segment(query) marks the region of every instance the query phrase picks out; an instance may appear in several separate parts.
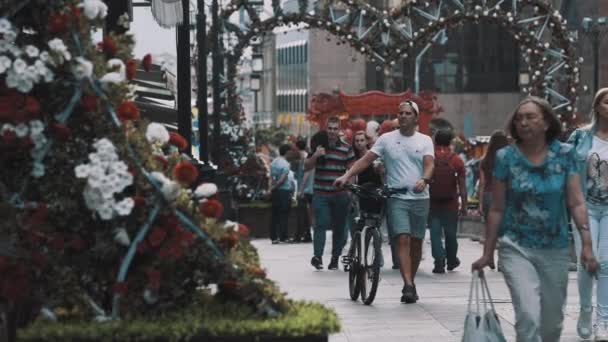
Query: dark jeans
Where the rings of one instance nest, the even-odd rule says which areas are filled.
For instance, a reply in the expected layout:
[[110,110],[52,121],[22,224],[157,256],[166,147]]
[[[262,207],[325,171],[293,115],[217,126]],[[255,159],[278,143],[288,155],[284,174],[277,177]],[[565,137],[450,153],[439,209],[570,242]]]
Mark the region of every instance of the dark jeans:
[[[458,246],[457,238],[458,216],[458,212],[449,210],[439,209],[431,209],[429,213],[429,224],[431,239],[432,255],[436,262],[445,261],[446,257],[448,265],[456,263]],[[442,242],[442,235],[444,236],[445,244],[445,249]]]
[[288,222],[288,218],[291,201],[292,190],[276,190],[272,192],[272,215],[270,231],[270,240],[287,240]]
[[350,199],[346,192],[326,195],[314,193],[313,198],[313,209],[315,212],[316,223],[314,229],[314,256],[322,257],[326,239],[326,230],[331,227],[333,229],[332,250],[332,256],[336,257],[340,256],[346,243],[347,237],[346,226],[347,212],[349,207]]
[[311,240],[311,230],[310,232],[311,221],[309,215],[309,206],[312,201],[312,195],[308,194],[304,194],[303,196],[298,199],[297,212],[297,229],[293,240],[299,241],[303,239],[306,240]]

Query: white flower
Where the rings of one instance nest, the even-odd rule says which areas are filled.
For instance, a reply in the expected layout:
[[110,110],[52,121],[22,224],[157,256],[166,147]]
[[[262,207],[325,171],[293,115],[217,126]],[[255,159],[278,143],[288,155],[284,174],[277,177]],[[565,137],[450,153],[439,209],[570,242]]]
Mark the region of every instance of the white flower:
[[32,45],[27,45],[25,48],[25,52],[29,57],[33,58],[38,57],[39,53],[40,52],[38,48]]
[[110,59],[107,63],[108,68],[114,68],[118,67],[118,71],[113,71],[106,74],[100,78],[100,82],[105,83],[113,83],[115,84],[123,82],[126,80],[126,68],[122,60],[118,59]]
[[40,77],[37,66],[31,65],[26,68],[26,69],[23,73],[23,77],[27,79],[32,81],[33,83],[37,83],[40,81]]
[[196,198],[208,198],[214,196],[218,191],[218,187],[213,183],[203,183],[197,187],[194,193]]
[[12,31],[8,31],[3,33],[3,39],[8,42],[10,43],[14,42],[17,36],[16,32]]
[[13,63],[13,70],[17,73],[19,74],[24,72],[28,65],[27,64],[25,61],[19,58],[17,58]]
[[128,13],[124,12],[118,19],[118,25],[123,27],[128,30],[130,27],[130,18],[128,14]]
[[38,133],[40,134],[31,134],[30,137],[32,140],[36,149],[42,148],[47,142],[47,140],[44,134]]
[[156,143],[164,144],[168,142],[170,138],[169,132],[167,130],[164,125],[158,123],[152,122],[147,127],[146,134],[146,138],[149,142],[153,143],[158,142]]
[[132,198],[130,197],[126,197],[121,201],[117,203],[115,203],[113,207],[116,212],[121,216],[126,216],[130,214],[134,206],[134,202]]
[[102,20],[107,14],[108,9],[106,4],[100,0],[82,0],[84,1],[78,6],[82,8],[84,13],[89,19],[95,19],[99,16]]
[[114,237],[114,241],[123,246],[127,247],[130,245],[131,241],[125,228],[122,227],[115,230]]
[[77,63],[73,66],[72,71],[74,75],[77,80],[81,80],[85,78],[89,78],[92,76],[93,70],[93,63],[88,60],[82,57],[76,57],[75,59]]
[[87,178],[89,174],[89,170],[90,168],[88,164],[81,164],[75,167],[75,174],[77,178]]
[[0,53],[4,53],[5,52],[10,51],[11,44],[8,43],[8,42],[1,40],[0,41]]
[[0,135],[2,135],[6,132],[14,132],[15,130],[15,126],[11,124],[5,123],[0,130]]
[[172,201],[176,199],[180,192],[181,188],[179,184],[167,178],[163,173],[159,172],[151,172],[151,176],[159,183],[160,189],[163,195],[168,201]]
[[8,20],[5,18],[0,18],[0,33],[5,33],[11,31],[12,31],[12,23]]
[[50,56],[48,52],[46,51],[42,51],[39,56],[39,60],[44,63],[50,62]]
[[102,220],[109,220],[113,218],[114,216],[114,211],[111,206],[106,203],[102,204],[104,205],[98,206],[96,210]]
[[42,177],[45,173],[45,169],[44,164],[37,162],[33,164],[33,168],[31,172],[32,176],[38,178]]
[[23,123],[19,123],[15,128],[15,135],[16,133],[17,137],[22,138],[28,135],[28,133],[29,129],[27,125]]
[[30,128],[30,134],[32,135],[36,135],[42,133],[45,127],[43,122],[40,120],[33,120],[29,122]]
[[59,55],[59,61],[57,61],[61,64],[64,60],[68,60],[68,62],[71,58],[71,55],[67,48],[67,47],[62,40],[58,38],[54,38],[48,42],[48,45],[52,51],[53,51]]
[[112,148],[114,147],[112,143],[109,139],[105,138],[103,138],[98,140],[92,145],[97,149],[97,150],[109,148],[111,147]]
[[0,74],[4,73],[6,70],[10,68],[12,64],[12,60],[6,56],[5,55],[1,55],[3,56],[0,56]]

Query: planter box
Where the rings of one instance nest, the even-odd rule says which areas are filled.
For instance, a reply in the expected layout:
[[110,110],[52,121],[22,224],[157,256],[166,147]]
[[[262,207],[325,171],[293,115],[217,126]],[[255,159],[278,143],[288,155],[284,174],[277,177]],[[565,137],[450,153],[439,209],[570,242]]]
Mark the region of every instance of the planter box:
[[[272,210],[270,203],[263,202],[254,204],[256,205],[244,204],[239,205],[238,210],[238,221],[248,227],[253,238],[270,238],[270,229]],[[294,236],[296,229],[297,221],[296,208],[292,207],[289,213],[288,222],[288,237],[290,238]]]

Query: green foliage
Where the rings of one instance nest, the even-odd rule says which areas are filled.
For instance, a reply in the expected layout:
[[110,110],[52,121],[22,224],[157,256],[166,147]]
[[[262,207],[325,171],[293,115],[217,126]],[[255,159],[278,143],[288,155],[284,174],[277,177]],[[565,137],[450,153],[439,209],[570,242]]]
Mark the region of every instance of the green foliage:
[[272,127],[265,129],[257,129],[255,133],[255,139],[257,145],[270,144],[275,146],[279,146],[285,142],[288,135],[288,131],[282,127]]
[[145,318],[133,320],[110,321],[101,323],[76,321],[59,323],[41,320],[19,332],[19,340],[28,341],[37,340],[54,341],[77,340],[122,340],[149,340],[162,338],[175,341],[207,336],[263,336],[294,337],[324,335],[341,330],[336,312],[319,304],[307,302],[290,302],[289,310],[283,315],[274,319],[260,319],[250,308],[234,302],[223,302],[205,294],[191,306],[179,312],[155,319]]

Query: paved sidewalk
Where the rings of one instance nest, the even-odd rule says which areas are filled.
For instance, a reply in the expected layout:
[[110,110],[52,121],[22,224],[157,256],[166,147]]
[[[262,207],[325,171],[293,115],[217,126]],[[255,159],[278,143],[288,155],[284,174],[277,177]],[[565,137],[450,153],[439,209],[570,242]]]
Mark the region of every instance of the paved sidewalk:
[[[267,269],[269,277],[277,281],[281,288],[293,299],[303,299],[321,302],[335,309],[341,319],[342,331],[329,337],[331,342],[368,342],[372,340],[379,342],[453,342],[460,341],[467,304],[470,281],[470,264],[481,255],[481,245],[468,239],[459,239],[459,254],[462,264],[460,268],[442,275],[436,275],[431,272],[433,264],[428,241],[424,245],[424,256],[416,282],[420,298],[417,304],[404,305],[399,302],[401,294],[402,281],[398,271],[391,269],[390,252],[387,245],[383,246],[385,265],[382,271],[377,297],[371,307],[349,300],[347,273],[342,271],[314,270],[309,262],[312,255],[312,244],[287,244],[271,245],[269,239],[254,240],[254,245],[258,248],[263,266]],[[508,341],[515,341],[513,325],[514,316],[507,288],[500,273],[490,270],[487,274],[490,289]],[[570,280],[564,330],[561,341],[579,341],[576,332],[576,320],[578,316],[578,297],[576,285],[576,272],[570,272]],[[326,252],[330,250],[331,234],[328,233]],[[330,258],[326,256],[323,261],[326,268]]]

